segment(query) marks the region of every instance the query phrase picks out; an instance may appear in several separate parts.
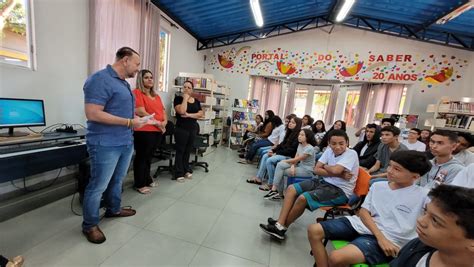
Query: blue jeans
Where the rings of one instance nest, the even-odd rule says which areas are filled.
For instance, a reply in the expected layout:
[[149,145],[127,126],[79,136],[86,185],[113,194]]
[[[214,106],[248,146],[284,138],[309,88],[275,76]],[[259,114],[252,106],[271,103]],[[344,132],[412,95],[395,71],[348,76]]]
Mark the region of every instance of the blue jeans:
[[262,139],[253,143],[250,147],[246,154],[245,158],[250,161],[253,160],[254,156],[256,155],[257,151],[260,147],[272,146],[273,144],[267,139]]
[[272,146],[267,146],[263,147],[260,147],[257,151],[257,155],[261,157],[269,151],[271,150]]
[[289,157],[284,156],[275,154],[271,157],[270,158],[266,152],[262,157],[258,170],[257,175],[256,175],[259,179],[263,180],[265,176],[265,174],[268,174],[268,176],[271,180],[272,178],[269,177],[273,177],[275,169],[276,164],[280,161],[289,158]]
[[92,145],[88,144],[87,147],[90,159],[91,170],[91,174],[89,182],[85,190],[83,202],[83,221],[82,226],[83,230],[88,230],[92,227],[98,225],[99,221],[99,211],[101,199],[103,195],[108,213],[116,213],[120,212],[121,204],[122,182],[127,173],[133,152],[133,145],[115,146],[108,146]]

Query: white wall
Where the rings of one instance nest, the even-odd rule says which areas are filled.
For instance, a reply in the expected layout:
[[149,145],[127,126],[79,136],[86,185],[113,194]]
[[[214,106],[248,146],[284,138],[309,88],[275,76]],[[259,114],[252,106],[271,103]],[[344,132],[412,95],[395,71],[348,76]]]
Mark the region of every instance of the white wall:
[[168,22],[162,19],[161,22],[161,27],[171,33],[170,42],[170,57],[169,62],[168,93],[159,93],[169,114],[169,110],[172,108],[171,101],[176,90],[172,87],[174,84],[174,80],[178,75],[179,72],[197,73],[204,73],[204,53],[196,50],[197,40],[182,28],[178,25],[179,29],[170,26]]
[[82,86],[87,76],[88,42],[88,0],[35,0],[34,5],[35,28],[36,36],[37,70],[35,71],[4,65],[0,65],[1,78],[0,83],[0,96],[18,98],[29,98],[42,99],[45,101],[46,121],[48,126],[60,122],[85,124],[85,114],[84,116]]
[[[320,29],[316,29],[302,32],[235,45],[236,50],[244,46],[250,46],[252,51],[271,51],[278,48],[285,50],[297,52],[301,51],[310,52],[327,53],[331,51],[341,50],[346,54],[353,55],[357,53],[366,54],[370,51],[382,54],[411,54],[426,57],[432,54],[439,56],[443,54],[468,60],[469,64],[467,68],[457,69],[462,77],[448,86],[444,84],[429,89],[421,82],[415,82],[409,87],[411,99],[407,101],[411,104],[407,112],[420,115],[422,125],[425,118],[432,115],[424,113],[427,105],[434,102],[444,95],[452,97],[469,96],[474,97],[474,77],[474,53],[468,51],[396,37],[340,26],[336,26],[330,35]],[[206,67],[209,73],[214,74],[218,79],[228,83],[232,90],[231,98],[246,98],[249,80],[249,74],[234,73],[211,68],[210,63],[211,57],[216,57],[218,53],[229,50],[233,47],[222,47],[211,51],[207,49],[207,55]],[[421,89],[427,89],[422,94]]]

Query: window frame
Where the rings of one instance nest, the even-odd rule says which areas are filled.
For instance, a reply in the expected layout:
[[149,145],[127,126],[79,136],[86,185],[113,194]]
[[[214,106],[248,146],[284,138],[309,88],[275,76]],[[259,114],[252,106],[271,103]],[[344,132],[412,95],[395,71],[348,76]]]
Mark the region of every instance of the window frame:
[[0,66],[6,66],[24,69],[35,71],[37,69],[36,50],[35,28],[34,21],[34,7],[33,0],[24,0],[25,7],[26,25],[26,43],[27,49],[26,53],[27,57],[26,65],[23,64],[22,61],[16,61],[0,60]]
[[[168,87],[169,83],[169,65],[170,59],[171,39],[171,32],[165,28],[164,27],[160,27],[160,34],[159,43],[160,41],[159,50],[161,47],[161,34],[162,32],[166,33],[167,38],[165,46],[166,50],[167,50],[165,54],[166,58],[165,58],[163,74],[162,73],[162,69],[160,65],[159,72],[160,70],[160,76],[158,82],[162,79],[163,79],[162,86],[163,84],[163,88],[160,88],[160,86],[158,86],[158,91],[161,92],[167,92],[169,91]],[[162,59],[162,55],[161,51],[159,51],[160,55],[160,62]],[[161,65],[161,61],[160,64]]]

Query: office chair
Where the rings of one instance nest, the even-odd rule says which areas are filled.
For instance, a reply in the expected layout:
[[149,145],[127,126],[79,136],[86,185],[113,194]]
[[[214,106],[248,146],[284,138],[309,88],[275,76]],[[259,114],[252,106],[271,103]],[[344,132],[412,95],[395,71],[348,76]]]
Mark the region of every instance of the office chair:
[[[199,155],[203,156],[203,153],[199,151],[202,148],[206,148],[210,146],[209,141],[209,134],[204,134],[200,135],[198,134],[195,139],[193,147],[195,151],[194,156],[194,160],[190,162],[191,168],[193,168],[197,166],[204,168],[205,172],[209,172],[208,168],[209,164],[206,162],[202,161],[198,161],[198,157]],[[199,131],[199,125],[198,127],[198,133]]]
[[154,154],[154,157],[160,160],[168,160],[168,166],[158,166],[153,177],[157,178],[159,173],[166,171],[168,171],[172,174],[174,174],[174,169],[173,160],[175,156],[175,147],[173,141],[174,130],[175,126],[172,122],[168,121],[165,134],[163,135],[162,142],[158,145],[156,150]]

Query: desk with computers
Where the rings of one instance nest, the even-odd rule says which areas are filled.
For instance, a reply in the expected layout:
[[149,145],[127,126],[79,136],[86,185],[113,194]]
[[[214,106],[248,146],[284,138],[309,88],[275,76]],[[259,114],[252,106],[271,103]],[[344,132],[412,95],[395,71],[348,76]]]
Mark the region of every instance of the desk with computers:
[[8,132],[0,133],[0,183],[17,179],[52,170],[71,165],[77,164],[88,157],[85,142],[85,130],[75,130],[71,128],[67,128],[62,131],[55,131],[47,133],[31,133],[16,131],[15,128],[24,127],[22,128],[41,126],[46,126],[44,104],[43,100],[4,98],[0,98],[0,128],[8,128]]

